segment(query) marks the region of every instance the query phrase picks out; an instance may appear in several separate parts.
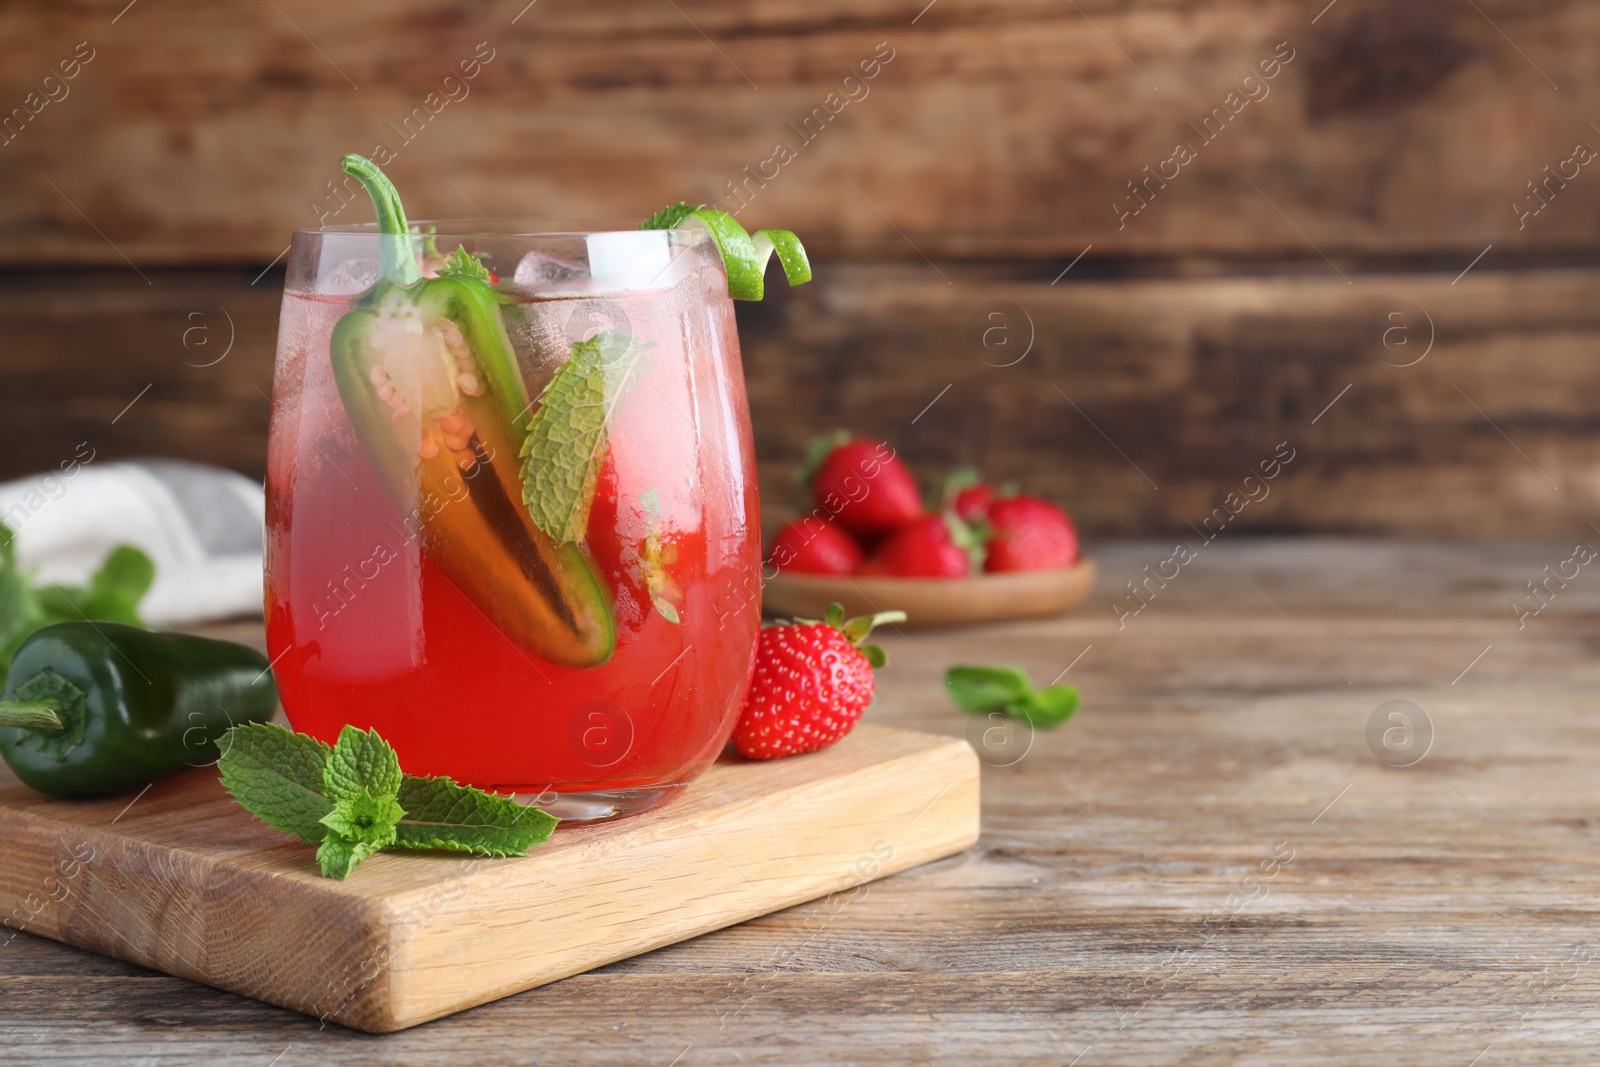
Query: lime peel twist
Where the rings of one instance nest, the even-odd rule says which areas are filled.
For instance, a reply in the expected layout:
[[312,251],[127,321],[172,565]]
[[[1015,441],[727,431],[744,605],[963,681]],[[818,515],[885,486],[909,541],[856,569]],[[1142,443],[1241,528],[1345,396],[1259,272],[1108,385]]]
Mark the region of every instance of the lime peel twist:
[[641,230],[674,229],[692,221],[708,231],[721,252],[728,280],[729,294],[733,299],[759,301],[764,297],[764,272],[771,258],[776,253],[789,285],[801,285],[811,280],[812,272],[804,247],[792,230],[762,229],[749,234],[731,214],[704,206],[692,207],[683,201],[654,213],[639,226]]

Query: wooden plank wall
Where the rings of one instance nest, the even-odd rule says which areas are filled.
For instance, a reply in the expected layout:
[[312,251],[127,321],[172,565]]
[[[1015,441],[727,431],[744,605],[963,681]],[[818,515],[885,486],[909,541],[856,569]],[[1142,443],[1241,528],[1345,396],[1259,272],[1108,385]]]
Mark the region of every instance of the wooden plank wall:
[[385,146],[415,216],[638,216],[679,195],[737,209],[746,223],[796,228],[817,259],[818,282],[740,311],[769,521],[795,501],[787,479],[809,433],[840,425],[888,437],[926,477],[968,461],[1063,500],[1091,535],[1171,533],[1203,519],[1286,441],[1295,457],[1236,521],[1253,529],[1509,537],[1577,535],[1600,501],[1600,425],[1591,413],[1600,275],[1600,183],[1588,167],[1600,142],[1600,8],[1574,0],[1335,0],[918,0],[908,3],[569,0],[232,5],[21,0],[0,10],[0,478],[56,464],[88,440],[101,458],[159,451],[261,472],[280,272],[267,269],[296,227],[349,217],[335,181],[339,153]]

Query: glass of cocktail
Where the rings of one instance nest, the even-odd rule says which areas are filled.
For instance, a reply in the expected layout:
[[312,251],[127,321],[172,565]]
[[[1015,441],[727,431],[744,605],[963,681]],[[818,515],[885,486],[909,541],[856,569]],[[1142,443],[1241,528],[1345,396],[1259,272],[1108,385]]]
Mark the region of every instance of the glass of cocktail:
[[294,728],[331,742],[346,723],[379,730],[411,774],[442,774],[484,789],[535,795],[553,815],[583,821],[642,811],[668,798],[716,759],[731,731],[749,681],[759,623],[759,522],[753,450],[728,278],[717,243],[703,226],[657,229],[492,222],[407,225],[392,187],[370,163],[351,167],[374,195],[379,223],[301,231],[293,237],[280,325],[267,474],[267,639],[282,700]]

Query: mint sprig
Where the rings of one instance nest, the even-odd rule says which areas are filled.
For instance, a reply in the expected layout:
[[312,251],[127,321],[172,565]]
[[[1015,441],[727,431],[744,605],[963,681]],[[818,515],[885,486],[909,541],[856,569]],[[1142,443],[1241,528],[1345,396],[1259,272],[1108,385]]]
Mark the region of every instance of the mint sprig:
[[465,250],[464,246],[458,246],[452,255],[438,272],[438,277],[447,277],[456,276],[476,279],[487,284],[492,281],[490,273],[483,264],[481,258]]
[[1073,716],[1079,704],[1079,691],[1072,685],[1052,685],[1036,691],[1026,671],[1016,666],[951,666],[945,673],[945,684],[948,695],[958,709],[975,714],[998,712],[1027,721],[1034,727],[1048,728],[1059,725]]
[[681,201],[675,204],[667,206],[651,215],[638,228],[642,230],[673,229],[681,225],[685,220],[704,207],[704,205],[691,206]]
[[138,605],[153,583],[155,566],[145,553],[129,545],[120,545],[112,550],[85,586],[48,585],[36,588],[16,559],[13,531],[0,522],[0,684],[4,683],[12,657],[26,638],[39,629],[59,622],[85,619],[121,623],[143,628],[144,624],[137,614]]
[[614,414],[621,402],[649,371],[648,345],[621,331],[604,330],[591,339],[574,343],[567,361],[559,367],[541,394],[521,450],[523,499],[536,526],[556,542],[576,542],[584,538]]
[[397,848],[464,851],[495,856],[522,855],[549,837],[558,820],[539,809],[439,777],[404,775],[394,751],[375,731],[346,726],[333,746],[274,724],[250,723],[231,728],[220,742],[224,754],[219,764],[224,787],[247,811],[271,827],[318,846],[317,859],[323,875],[342,879],[368,855]]
[[680,201],[653,214],[640,225],[641,230],[677,228],[692,220],[708,230],[722,255],[729,285],[729,294],[733,299],[760,301],[764,295],[764,272],[771,258],[776,253],[790,285],[800,285],[812,279],[808,255],[795,233],[786,230],[764,229],[750,233],[730,214],[701,205],[694,207]]

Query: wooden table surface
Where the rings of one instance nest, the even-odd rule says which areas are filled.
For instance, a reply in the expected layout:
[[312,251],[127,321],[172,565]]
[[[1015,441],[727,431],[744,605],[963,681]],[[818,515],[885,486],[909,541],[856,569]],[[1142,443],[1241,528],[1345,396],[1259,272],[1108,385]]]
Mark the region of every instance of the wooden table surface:
[[[1100,549],[1101,591],[1063,620],[884,637],[892,659],[868,720],[959,736],[969,724],[942,699],[940,669],[955,662],[1020,662],[1042,683],[1063,672],[1085,692],[1079,717],[1027,747],[987,739],[982,840],[968,853],[873,884],[863,898],[804,905],[386,1038],[355,1033],[263,1004],[21,934],[0,948],[0,1045],[8,1061],[84,1064],[517,1064],[890,1063],[1225,1064],[1570,1064],[1592,1059],[1600,1026],[1595,888],[1599,888],[1600,579],[1573,562],[1572,544],[1476,546],[1336,540],[1256,541],[1221,538],[1119,627],[1107,603],[1126,579],[1172,555],[1170,545],[1129,544]],[[1432,747],[1414,764],[1368,737],[1375,711],[1393,700],[1410,701],[1413,726],[1431,723]],[[1564,569],[1571,582],[1549,578],[1539,613],[1524,584]],[[1520,620],[1508,603],[1520,593],[1529,609]]]

